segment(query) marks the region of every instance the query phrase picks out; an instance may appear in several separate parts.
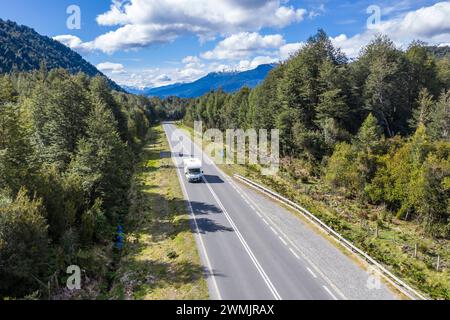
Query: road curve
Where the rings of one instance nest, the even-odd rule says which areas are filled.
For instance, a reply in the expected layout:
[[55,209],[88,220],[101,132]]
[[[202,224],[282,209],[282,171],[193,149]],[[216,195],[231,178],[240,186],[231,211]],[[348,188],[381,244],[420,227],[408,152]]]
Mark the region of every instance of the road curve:
[[187,183],[183,173],[183,157],[193,156],[206,159],[202,150],[191,142],[190,137],[170,123],[164,123],[163,126],[172,150],[171,155],[176,167],[185,198],[188,201],[192,216],[192,222],[202,262],[208,274],[207,280],[211,298],[218,300],[324,300],[359,299],[396,299],[395,295],[382,283],[371,288],[371,275],[296,217],[270,200],[242,185],[236,183],[213,164],[204,161],[204,180],[200,183]]

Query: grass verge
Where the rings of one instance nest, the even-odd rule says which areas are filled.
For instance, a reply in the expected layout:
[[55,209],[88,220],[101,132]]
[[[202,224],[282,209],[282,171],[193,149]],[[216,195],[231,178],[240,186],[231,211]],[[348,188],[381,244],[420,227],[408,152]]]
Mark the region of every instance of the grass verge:
[[162,126],[156,126],[151,129],[148,145],[144,148],[141,161],[136,171],[130,193],[131,207],[125,223],[125,231],[126,235],[125,244],[109,295],[109,299],[166,300],[201,300],[208,299],[208,290],[196,245],[189,221],[189,215],[175,169],[171,159],[171,154]]

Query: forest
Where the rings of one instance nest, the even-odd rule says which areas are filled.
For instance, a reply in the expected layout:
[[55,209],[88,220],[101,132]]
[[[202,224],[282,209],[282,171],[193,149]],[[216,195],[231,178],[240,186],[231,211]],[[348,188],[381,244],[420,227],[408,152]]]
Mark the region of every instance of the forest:
[[82,73],[72,75],[65,69],[54,69],[48,72],[45,65],[41,65],[40,70],[26,73],[15,73],[0,75],[0,298],[50,298],[56,294],[67,278],[66,267],[72,265],[83,265],[83,277],[94,279],[107,277],[117,230],[128,210],[128,193],[135,162],[145,141],[150,123],[155,119],[149,99],[111,90],[109,81],[102,76],[90,77]]
[[[245,88],[234,94],[227,94],[218,89],[188,103],[182,123],[191,129],[194,121],[202,121],[204,130],[209,128],[230,129],[279,129],[280,135],[281,170],[275,177],[262,177],[258,167],[249,164],[242,166],[223,166],[228,173],[246,175],[306,207],[317,216],[401,277],[433,298],[448,299],[450,295],[448,268],[450,261],[450,59],[447,47],[430,47],[420,41],[414,41],[406,48],[400,49],[386,36],[378,35],[362,50],[356,59],[348,59],[339,49],[335,48],[324,31],[320,30],[300,50],[275,68],[261,85],[252,90]],[[174,115],[180,110],[177,103],[170,108]]]
[[190,126],[195,121],[203,121],[206,128],[280,129],[283,166],[295,179],[307,181],[311,177],[322,178],[336,192],[361,201],[385,205],[393,215],[406,220],[414,220],[420,223],[426,232],[437,237],[450,237],[450,231],[450,60],[448,55],[438,58],[422,42],[412,42],[405,52],[397,48],[389,38],[379,35],[361,51],[359,58],[352,62],[338,49],[334,48],[325,31],[319,30],[299,52],[273,70],[263,84],[253,90],[244,88],[232,96],[216,90],[198,99],[187,109],[184,122]]
[[[6,21],[0,18],[0,73],[9,73],[15,71],[26,72],[40,69],[41,62],[45,61],[46,66],[49,70],[59,68],[63,68],[73,74],[81,72],[91,77],[98,75],[104,76],[97,68],[82,58],[82,56],[59,42],[49,37],[43,36],[38,33],[33,29],[27,26],[21,25],[9,20]],[[125,91],[113,81],[108,79],[109,84],[115,91]]]
[[[71,74],[69,70],[48,68],[42,62],[39,70],[0,75],[0,298],[50,298],[57,294],[67,278],[66,268],[70,265],[83,265],[84,276],[108,285],[108,276],[113,268],[117,231],[129,209],[128,195],[132,175],[152,123],[159,119],[180,120],[191,127],[194,121],[203,121],[203,128],[279,129],[281,140],[281,176],[292,185],[309,187],[317,182],[345,204],[347,199],[365,208],[381,208],[372,219],[380,227],[394,219],[419,227],[416,232],[444,245],[443,265],[448,262],[450,231],[450,58],[447,51],[431,49],[424,43],[415,41],[405,50],[398,49],[389,38],[379,35],[364,48],[357,59],[351,60],[334,47],[324,31],[320,30],[302,49],[272,70],[266,80],[255,89],[243,88],[235,94],[227,94],[219,89],[196,99],[168,98],[164,100],[132,95],[115,90],[110,81],[100,75],[92,77],[82,73]],[[429,285],[416,269],[399,266],[405,276],[437,298],[449,298],[449,288],[440,279],[437,285]],[[375,254],[376,250],[370,242],[365,249]],[[426,265],[432,270],[434,259]],[[361,241],[367,240],[367,234],[362,234]],[[370,219],[363,212],[360,219]],[[343,225],[343,221],[336,221],[335,226]]]

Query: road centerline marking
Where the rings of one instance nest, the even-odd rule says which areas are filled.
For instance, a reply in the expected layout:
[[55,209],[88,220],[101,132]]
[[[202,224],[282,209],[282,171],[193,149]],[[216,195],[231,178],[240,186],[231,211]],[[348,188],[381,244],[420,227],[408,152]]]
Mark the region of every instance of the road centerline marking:
[[[342,299],[347,300],[347,298],[342,292],[315,264],[311,259],[307,257],[294,241],[292,241],[287,235],[286,237],[287,241],[298,251],[305,261],[311,265],[313,269],[317,271],[317,272],[325,282],[329,284],[342,298]],[[243,197],[248,197],[257,209],[258,211],[263,212],[256,203],[250,196],[246,195],[244,196],[244,191],[241,192]],[[274,223],[270,217],[265,215],[268,220],[276,227],[278,226]],[[295,253],[294,249],[290,251],[300,260],[299,256]],[[272,226],[263,218],[262,219],[268,226]],[[243,190],[241,187],[236,184],[238,189]],[[274,198],[276,201],[276,198],[269,196],[270,198]],[[235,184],[233,181],[232,184]]]
[[215,199],[217,203],[221,208],[225,216],[234,230],[241,243],[259,272],[271,292],[276,300],[283,300],[274,286],[270,279],[257,259],[247,243],[237,227],[226,209],[212,188],[203,176],[203,180],[207,186],[209,190]]

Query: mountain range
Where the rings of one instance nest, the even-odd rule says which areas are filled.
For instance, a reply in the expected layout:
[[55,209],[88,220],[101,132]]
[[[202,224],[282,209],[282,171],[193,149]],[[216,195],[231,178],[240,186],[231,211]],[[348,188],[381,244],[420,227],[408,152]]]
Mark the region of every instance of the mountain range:
[[[44,62],[48,70],[56,68],[63,68],[74,74],[82,72],[92,77],[97,75],[106,76],[94,66],[82,58],[79,54],[57,41],[46,36],[42,36],[33,29],[26,26],[19,25],[12,21],[5,21],[0,18],[0,73],[8,73],[14,71],[29,71],[39,69],[42,62]],[[110,84],[112,88],[119,91],[124,90],[114,82],[109,79]]]
[[[106,76],[93,65],[87,61],[79,54],[57,41],[49,37],[41,35],[30,27],[19,25],[12,21],[7,21],[0,19],[0,74],[15,71],[30,71],[39,69],[43,61],[48,69],[63,68],[73,74],[82,72],[90,76]],[[125,86],[121,87],[109,78],[108,79],[112,88],[118,91],[126,91],[133,94],[164,98],[172,96],[183,98],[194,98],[199,97],[212,90],[216,90],[220,88],[227,93],[233,93],[244,87],[254,88],[264,80],[276,64],[264,64],[252,70],[240,72],[217,72],[211,73],[202,78],[190,83],[178,83],[161,87],[140,89]],[[450,50],[448,46],[428,46],[428,51],[439,58],[450,57]]]
[[174,96],[182,98],[194,98],[199,97],[212,90],[216,90],[220,88],[227,93],[232,93],[237,91],[244,87],[254,88],[262,82],[270,71],[277,65],[275,64],[266,64],[258,66],[256,69],[240,72],[217,72],[211,73],[200,79],[190,83],[180,83],[154,88],[146,88],[141,90],[128,87],[123,87],[130,93],[163,98]]

